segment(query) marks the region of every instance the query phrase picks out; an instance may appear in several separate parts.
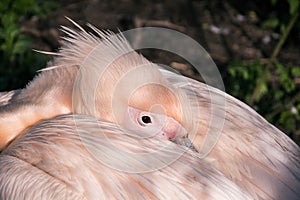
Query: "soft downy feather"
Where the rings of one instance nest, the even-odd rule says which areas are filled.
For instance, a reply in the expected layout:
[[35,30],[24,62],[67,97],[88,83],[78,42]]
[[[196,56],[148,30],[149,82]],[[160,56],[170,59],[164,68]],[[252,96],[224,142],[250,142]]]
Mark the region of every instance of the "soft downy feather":
[[[0,193],[1,199],[89,199],[200,199],[252,199],[236,185],[197,157],[196,153],[184,147],[175,144],[169,141],[154,138],[142,140],[138,138],[130,136],[127,131],[114,124],[97,120],[89,116],[77,115],[62,115],[55,118],[41,122],[30,128],[14,141],[0,154]],[[166,157],[178,157],[173,163],[166,163]],[[142,173],[137,172],[144,167],[146,171]],[[161,150],[161,146],[166,147]]]

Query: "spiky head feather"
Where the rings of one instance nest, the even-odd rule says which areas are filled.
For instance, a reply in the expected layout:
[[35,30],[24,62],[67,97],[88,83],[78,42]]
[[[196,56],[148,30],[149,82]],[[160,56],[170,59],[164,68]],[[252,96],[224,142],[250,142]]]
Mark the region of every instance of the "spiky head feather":
[[72,93],[72,112],[77,113],[92,115],[105,120],[122,123],[122,119],[117,119],[124,111],[128,105],[147,111],[152,111],[165,114],[181,122],[186,121],[192,121],[188,114],[184,114],[183,111],[188,109],[181,107],[187,102],[183,93],[171,85],[161,74],[157,65],[152,63],[142,56],[133,50],[125,38],[121,33],[117,34],[101,31],[90,25],[89,26],[98,34],[96,36],[83,30],[76,32],[63,26],[63,30],[67,35],[64,39],[64,44],[57,57],[54,61],[54,65],[58,66],[58,68],[63,68],[68,65],[77,67],[78,69],[74,82]]

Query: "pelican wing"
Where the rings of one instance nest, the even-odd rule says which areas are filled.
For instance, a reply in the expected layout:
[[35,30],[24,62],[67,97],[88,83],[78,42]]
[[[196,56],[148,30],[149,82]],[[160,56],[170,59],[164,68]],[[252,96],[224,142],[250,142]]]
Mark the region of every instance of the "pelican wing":
[[[215,140],[216,144],[206,158],[215,167],[236,183],[242,188],[249,192],[253,197],[267,199],[300,199],[300,148],[294,142],[278,129],[269,123],[246,104],[219,90],[199,82],[165,70],[161,70],[163,74],[168,80],[186,93],[195,111],[199,110],[197,133],[191,137],[193,145],[201,151],[201,147],[205,147],[205,142],[213,146],[215,144],[207,140]],[[220,133],[219,137],[216,133]]]
[[168,141],[157,138],[144,139],[138,138],[117,126],[108,122],[98,121],[94,118],[81,115],[62,115],[55,118],[41,122],[30,128],[10,144],[0,155],[0,199],[204,199],[252,199],[232,182],[197,157],[197,153]]

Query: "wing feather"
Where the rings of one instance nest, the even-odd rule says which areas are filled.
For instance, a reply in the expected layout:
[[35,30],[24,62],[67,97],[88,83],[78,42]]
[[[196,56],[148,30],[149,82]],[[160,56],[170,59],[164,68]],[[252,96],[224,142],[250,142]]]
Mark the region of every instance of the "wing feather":
[[[36,191],[41,190],[48,199],[53,191],[61,192],[63,195],[71,190],[73,196],[84,198],[89,199],[195,199],[203,198],[208,199],[252,199],[232,182],[198,158],[196,153],[174,143],[156,138],[145,140],[128,135],[126,130],[108,122],[98,121],[94,118],[80,115],[62,115],[35,125],[11,143],[0,155],[0,175],[1,179],[0,192],[2,197],[11,197],[13,192],[18,191],[18,194],[30,194],[37,200],[42,193],[38,192],[34,196],[32,190]],[[27,183],[24,178],[25,173],[28,179],[43,179],[42,183],[35,182],[35,188],[25,187]],[[177,158],[169,164],[170,157]],[[5,177],[5,183],[1,180]],[[6,175],[9,170],[10,175]]]
[[[231,96],[217,89],[196,81],[165,70],[161,70],[163,74],[168,80],[186,93],[193,104],[195,110],[200,110],[199,121],[198,119],[199,127],[197,134],[192,142],[198,148],[203,141],[205,134],[209,134],[208,129],[220,131],[221,135],[215,147],[205,159],[210,161],[214,167],[219,170],[236,183],[255,197],[266,199],[299,199],[300,195],[300,148],[287,136],[268,122],[247,105]],[[220,126],[215,120],[212,124],[212,116],[220,112],[212,113],[212,106],[224,112],[225,123]],[[212,101],[215,96],[225,100],[224,104]]]

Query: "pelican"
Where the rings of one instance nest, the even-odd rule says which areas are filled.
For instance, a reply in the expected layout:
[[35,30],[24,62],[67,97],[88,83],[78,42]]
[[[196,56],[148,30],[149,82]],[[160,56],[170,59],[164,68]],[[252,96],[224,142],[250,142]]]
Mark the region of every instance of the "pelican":
[[[195,169],[210,169],[206,176],[213,177],[218,176],[219,183],[215,182],[223,192],[226,185],[223,180],[228,179],[231,190],[242,191],[245,196],[255,199],[300,199],[300,148],[282,132],[270,124],[246,104],[215,88],[161,68],[134,51],[122,35],[101,31],[89,25],[97,35],[88,32],[74,23],[80,29],[76,31],[66,27],[61,28],[67,35],[59,52],[54,54],[54,59],[26,88],[3,94],[0,110],[0,148],[4,157],[6,151],[8,155],[13,151],[22,159],[22,154],[29,157],[27,164],[35,166],[35,156],[44,165],[53,170],[53,178],[62,179],[54,171],[63,166],[69,166],[58,152],[54,153],[52,158],[47,157],[47,153],[43,151],[44,143],[51,142],[53,149],[57,145],[63,148],[62,152],[69,152],[81,145],[75,143],[73,147],[62,141],[52,142],[52,135],[60,129],[59,133],[68,140],[74,136],[74,141],[78,140],[75,135],[74,124],[70,125],[71,117],[54,118],[61,115],[67,116],[77,114],[81,116],[86,114],[104,122],[114,124],[126,129],[128,134],[141,140],[153,138],[159,142],[157,146],[171,145],[173,150],[167,153],[177,153],[186,148],[188,153],[177,159],[186,165],[175,167],[174,173],[182,173],[181,167],[188,167],[189,172],[194,171],[200,179],[188,180],[188,174],[181,175],[169,173],[173,165],[168,166],[164,174],[171,178],[184,177],[178,181],[187,186],[200,184],[204,175]],[[8,169],[17,169],[18,162],[1,157],[1,190],[3,195],[9,188],[23,189],[14,182],[9,178],[16,176],[21,179],[27,179]],[[221,127],[211,119],[219,118],[219,112],[211,112],[213,106],[224,113],[224,123]],[[67,179],[83,180],[91,174],[80,174],[81,170],[72,175],[65,174]],[[22,139],[35,144],[35,137],[39,138],[37,146],[29,145],[33,152],[18,147],[24,143]],[[85,154],[77,151],[69,153],[81,163],[83,158],[90,158]],[[205,157],[199,156],[205,147],[206,138],[209,144],[215,143]],[[83,197],[90,199],[96,197],[87,189],[74,186],[81,193],[91,194]],[[225,100],[224,106],[218,104],[211,98],[221,98]],[[143,194],[136,192],[142,197],[159,193],[143,191]],[[125,188],[116,195],[121,195],[124,190],[133,191],[121,184],[114,187]],[[93,175],[96,183],[102,173],[95,171]],[[220,132],[220,137],[208,137],[212,132]],[[165,186],[176,193],[180,184],[173,187]],[[88,127],[85,131],[87,136],[94,132]],[[140,165],[135,161],[130,159],[129,165]],[[60,189],[54,190],[57,185],[48,189],[59,193]],[[95,137],[89,137],[91,141],[101,141]],[[168,195],[170,191],[160,191],[162,195]],[[153,147],[148,143],[143,146],[147,149]],[[135,148],[144,145],[136,141]],[[180,189],[181,193],[190,189],[185,187]],[[152,186],[160,183],[159,179],[152,178],[156,181]],[[118,139],[127,141],[128,137],[123,136]],[[139,185],[147,190],[149,185]],[[106,188],[102,185],[99,195]],[[132,178],[128,179],[134,182],[140,179]],[[43,190],[32,186],[31,190]],[[125,198],[130,197],[125,195],[115,197]],[[170,196],[158,196],[158,198],[167,198]],[[5,180],[13,185],[5,185]],[[93,184],[85,179],[85,184]],[[107,151],[113,153],[108,146]],[[88,164],[82,168],[90,168]],[[40,151],[41,156],[35,155]],[[163,153],[157,157],[167,155]],[[62,162],[55,162],[56,158]],[[121,165],[115,161],[114,165]],[[90,166],[97,166],[91,162]]]

